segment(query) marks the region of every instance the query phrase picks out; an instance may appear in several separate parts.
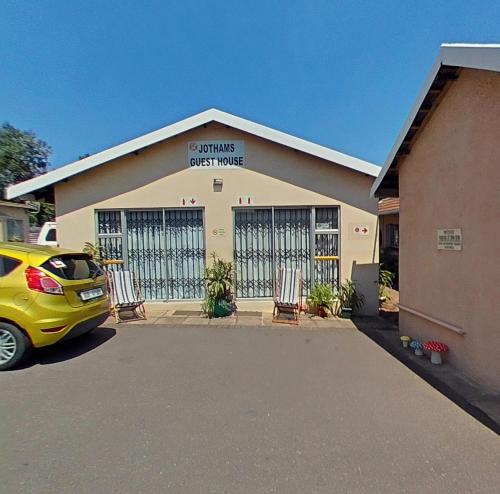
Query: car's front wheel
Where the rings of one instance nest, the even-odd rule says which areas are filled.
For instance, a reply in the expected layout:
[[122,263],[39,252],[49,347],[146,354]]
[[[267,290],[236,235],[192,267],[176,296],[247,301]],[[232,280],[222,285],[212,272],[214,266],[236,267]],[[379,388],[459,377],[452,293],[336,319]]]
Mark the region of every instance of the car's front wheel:
[[7,370],[21,363],[26,357],[29,352],[31,345],[26,335],[15,326],[4,322],[0,322],[0,371]]

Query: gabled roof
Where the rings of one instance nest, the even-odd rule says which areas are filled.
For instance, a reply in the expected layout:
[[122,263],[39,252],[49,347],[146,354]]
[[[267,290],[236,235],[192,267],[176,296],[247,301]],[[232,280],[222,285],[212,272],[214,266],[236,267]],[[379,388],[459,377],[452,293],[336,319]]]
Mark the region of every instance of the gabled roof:
[[373,184],[371,191],[371,196],[395,196],[399,195],[398,184],[398,165],[410,151],[412,144],[417,133],[428,120],[429,115],[435,107],[435,103],[439,101],[452,81],[457,79],[461,68],[465,68],[496,71],[500,71],[500,44],[442,44],[438,56],[426,81],[397,139],[378,177]]
[[325,147],[224,112],[216,109],[210,109],[160,129],[105,150],[75,162],[66,165],[47,173],[18,184],[7,187],[5,191],[5,197],[9,199],[17,197],[51,185],[121,157],[211,122],[216,122],[323,159],[371,176],[377,177],[381,167]]

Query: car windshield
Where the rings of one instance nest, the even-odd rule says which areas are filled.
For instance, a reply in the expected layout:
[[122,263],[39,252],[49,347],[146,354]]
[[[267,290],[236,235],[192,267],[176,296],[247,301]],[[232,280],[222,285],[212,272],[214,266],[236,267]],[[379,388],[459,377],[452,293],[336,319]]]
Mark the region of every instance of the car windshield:
[[65,254],[50,258],[40,266],[53,274],[61,278],[69,280],[78,280],[94,278],[103,274],[103,270],[86,254]]
[[54,228],[52,228],[47,232],[45,240],[48,241],[57,241],[56,229]]

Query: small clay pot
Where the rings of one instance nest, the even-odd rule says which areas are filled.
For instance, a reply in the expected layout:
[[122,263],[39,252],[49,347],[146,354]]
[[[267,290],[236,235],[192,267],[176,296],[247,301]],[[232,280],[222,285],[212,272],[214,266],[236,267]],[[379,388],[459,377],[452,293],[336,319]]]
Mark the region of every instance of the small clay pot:
[[317,315],[320,317],[324,318],[328,317],[328,314],[324,307],[318,307],[317,311]]

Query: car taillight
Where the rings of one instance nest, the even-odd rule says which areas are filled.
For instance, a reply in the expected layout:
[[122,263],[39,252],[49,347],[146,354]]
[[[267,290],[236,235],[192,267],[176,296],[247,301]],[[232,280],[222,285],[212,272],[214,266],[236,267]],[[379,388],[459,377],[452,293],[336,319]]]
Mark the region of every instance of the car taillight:
[[63,294],[63,288],[59,282],[50,277],[42,271],[38,269],[32,267],[28,267],[25,272],[28,288],[32,290],[44,293],[51,294]]

